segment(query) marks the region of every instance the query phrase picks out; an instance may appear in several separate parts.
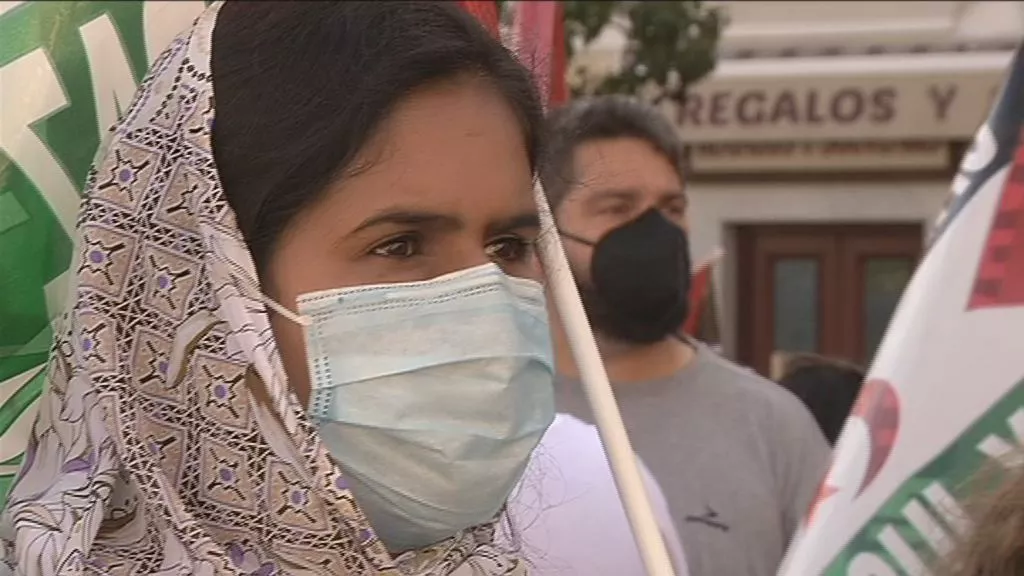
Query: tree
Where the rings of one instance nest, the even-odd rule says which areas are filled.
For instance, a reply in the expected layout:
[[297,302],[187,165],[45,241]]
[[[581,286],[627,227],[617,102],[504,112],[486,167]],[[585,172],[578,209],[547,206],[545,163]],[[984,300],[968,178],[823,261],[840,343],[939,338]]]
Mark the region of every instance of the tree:
[[[726,18],[721,9],[708,6],[701,0],[669,1],[620,1],[564,0],[566,53],[570,62],[575,47],[590,44],[606,26],[619,27],[627,37],[622,69],[608,77],[596,79],[584,77],[572,87],[574,95],[622,93],[646,96],[656,104],[668,99],[681,104],[685,97],[687,89],[714,69],[718,43]],[[507,23],[512,2],[500,2]]]

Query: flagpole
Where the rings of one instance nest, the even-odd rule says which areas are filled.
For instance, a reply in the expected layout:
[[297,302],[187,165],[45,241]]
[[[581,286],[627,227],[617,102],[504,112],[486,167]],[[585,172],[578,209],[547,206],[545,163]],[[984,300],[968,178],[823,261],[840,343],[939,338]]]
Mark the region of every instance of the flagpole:
[[[599,434],[623,505],[648,576],[674,576],[674,571],[639,470],[636,456],[630,442],[571,271],[546,196],[538,179],[534,191],[542,231],[538,239],[538,252],[572,355],[579,370],[583,387],[592,409]],[[533,68],[545,97],[550,97],[552,87],[558,88],[552,77],[565,71],[552,71],[551,63],[560,60],[554,56],[561,39],[556,39],[557,19],[562,15],[557,2],[549,1],[519,2],[516,21],[518,50],[525,63]]]
[[712,290],[712,280],[714,272],[714,267],[724,255],[724,250],[720,247],[716,247],[711,254],[694,267],[691,273],[691,282],[689,298],[690,311],[683,325],[683,331],[688,335],[699,339],[697,332],[702,323],[704,310],[700,308],[711,294]]
[[542,233],[538,240],[538,251],[565,334],[595,418],[599,434],[648,576],[674,576],[672,565],[637,465],[637,460],[629,439],[606,372],[584,310],[545,196],[539,182],[535,189],[535,197],[540,215]]
[[716,247],[705,259],[700,262],[696,268],[696,270],[700,270],[704,266],[714,266],[724,257],[725,253],[724,249],[720,247]]

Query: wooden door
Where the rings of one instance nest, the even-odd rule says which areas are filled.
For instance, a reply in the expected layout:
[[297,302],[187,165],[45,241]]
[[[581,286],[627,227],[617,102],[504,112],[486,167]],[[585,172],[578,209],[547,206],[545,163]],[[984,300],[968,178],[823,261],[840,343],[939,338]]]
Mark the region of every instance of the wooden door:
[[771,354],[775,351],[819,353],[867,365],[872,358],[904,288],[909,280],[922,252],[922,228],[918,225],[791,225],[787,226],[744,226],[738,230],[739,301],[738,311],[739,359],[767,376]]

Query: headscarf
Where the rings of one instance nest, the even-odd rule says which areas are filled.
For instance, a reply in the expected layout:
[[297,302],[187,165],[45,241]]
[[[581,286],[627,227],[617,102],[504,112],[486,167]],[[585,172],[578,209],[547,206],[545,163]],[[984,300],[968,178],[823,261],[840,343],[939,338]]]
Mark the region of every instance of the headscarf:
[[[372,530],[294,394],[290,393],[252,261],[220,183],[211,144],[215,105],[210,59],[218,3],[205,12],[190,30],[177,37],[153,66],[90,173],[78,226],[79,237],[68,307],[49,359],[48,382],[20,472],[0,524],[3,564],[17,573],[35,576],[94,574],[211,575],[215,574],[420,575],[525,575],[523,562],[504,557],[493,544],[494,526],[472,529],[430,548],[392,558]],[[273,405],[264,405],[249,392],[264,387]]]

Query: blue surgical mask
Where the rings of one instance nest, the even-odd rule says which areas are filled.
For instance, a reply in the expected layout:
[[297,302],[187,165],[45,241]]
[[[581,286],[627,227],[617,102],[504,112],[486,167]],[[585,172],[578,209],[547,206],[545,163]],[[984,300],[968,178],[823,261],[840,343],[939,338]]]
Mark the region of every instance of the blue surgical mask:
[[312,391],[308,410],[333,458],[339,463],[358,502],[382,541],[394,552],[423,547],[495,518],[521,476],[531,454],[554,417],[552,346],[543,290],[537,282],[507,276],[493,263],[421,282],[354,287],[302,295],[297,303],[304,321]]

